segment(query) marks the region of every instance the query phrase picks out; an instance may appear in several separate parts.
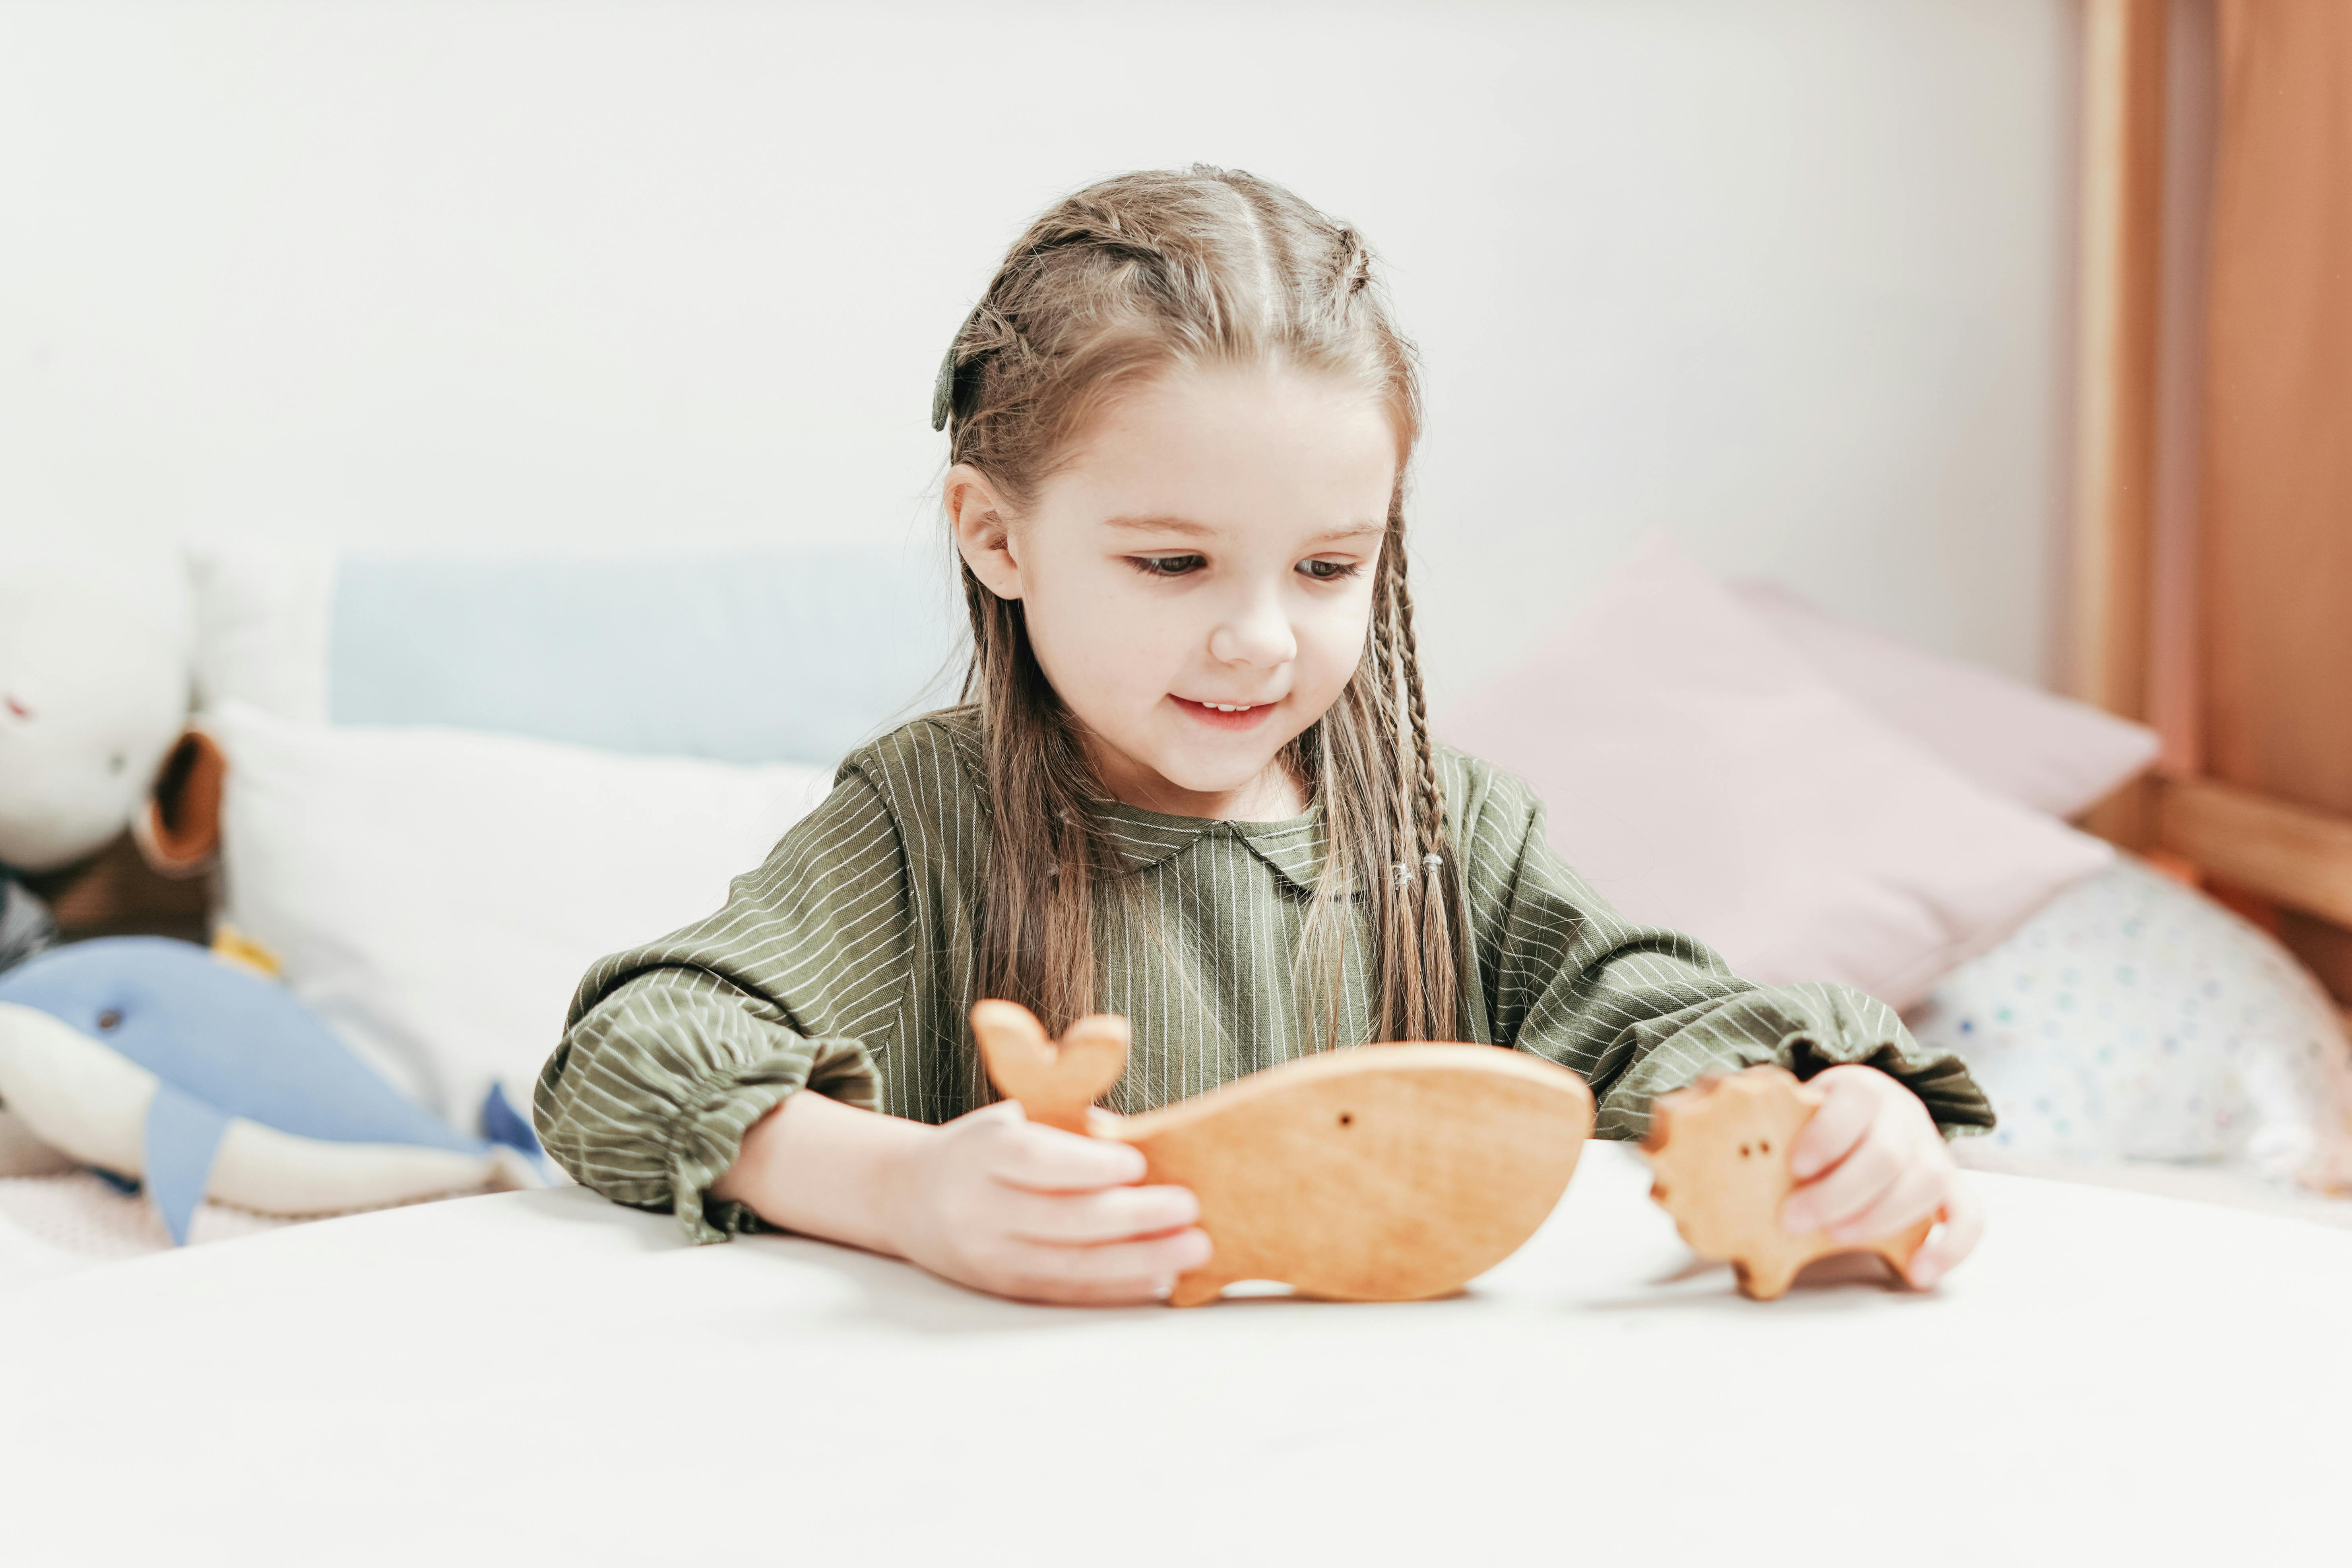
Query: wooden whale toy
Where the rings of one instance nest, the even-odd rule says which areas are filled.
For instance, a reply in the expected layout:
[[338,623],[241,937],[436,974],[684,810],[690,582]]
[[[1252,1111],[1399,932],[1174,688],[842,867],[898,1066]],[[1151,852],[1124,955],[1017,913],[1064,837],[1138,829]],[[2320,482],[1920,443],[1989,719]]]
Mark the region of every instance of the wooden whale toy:
[[1517,1250],[1549,1215],[1570,1180],[1593,1121],[1593,1100],[1581,1078],[1544,1059],[1492,1046],[1428,1043],[1380,1045],[1319,1053],[1258,1072],[1189,1100],[1090,1127],[1087,1111],[1123,1073],[1130,1033],[1125,1018],[1102,1014],[1077,1021],[1056,1044],[1024,1006],[988,999],[974,1005],[971,1021],[992,1079],[1034,1122],[1127,1141],[1145,1153],[1148,1183],[1181,1184],[1195,1192],[1214,1251],[1208,1265],[1176,1280],[1171,1305],[1202,1305],[1240,1279],[1279,1280],[1306,1297],[1358,1301],[1417,1300],[1449,1295]]
[[1780,1067],[1768,1065],[1701,1079],[1695,1087],[1660,1096],[1654,1103],[1652,1131],[1644,1145],[1654,1170],[1653,1197],[1670,1213],[1685,1242],[1704,1259],[1732,1262],[1740,1291],[1763,1301],[1783,1294],[1803,1266],[1820,1258],[1848,1252],[1875,1252],[1901,1276],[1934,1225],[1932,1218],[1872,1242],[1844,1245],[1818,1230],[1800,1236],[1780,1226],[1780,1209],[1797,1184],[1790,1163],[1794,1143],[1823,1097]]

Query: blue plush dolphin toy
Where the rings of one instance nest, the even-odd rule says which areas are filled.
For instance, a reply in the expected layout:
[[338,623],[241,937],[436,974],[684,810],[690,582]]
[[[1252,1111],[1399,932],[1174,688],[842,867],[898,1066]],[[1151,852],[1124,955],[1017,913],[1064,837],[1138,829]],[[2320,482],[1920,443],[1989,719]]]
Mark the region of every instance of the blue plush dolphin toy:
[[538,1146],[528,1126],[500,1098],[486,1111],[490,1141],[460,1135],[391,1086],[282,987],[184,942],[112,937],[44,952],[0,975],[0,1100],[39,1140],[99,1170],[141,1179],[173,1240],[184,1243],[195,1207],[205,1195],[257,1212],[299,1215],[340,1212],[483,1187],[537,1184]]

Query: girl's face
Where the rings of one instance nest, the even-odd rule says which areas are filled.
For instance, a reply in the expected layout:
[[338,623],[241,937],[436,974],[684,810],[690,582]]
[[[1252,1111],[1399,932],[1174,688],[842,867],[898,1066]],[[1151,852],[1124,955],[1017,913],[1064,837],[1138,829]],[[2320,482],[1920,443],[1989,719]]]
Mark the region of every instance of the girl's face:
[[1003,598],[1023,600],[1030,640],[1046,678],[1084,727],[1088,753],[1106,788],[1127,804],[1175,815],[1250,820],[1294,816],[1307,804],[1276,756],[1332,704],[1355,671],[1368,634],[1373,581],[1400,456],[1386,409],[1359,388],[1335,377],[1276,365],[1174,371],[1118,400],[1016,519],[979,470],[961,465],[950,471],[945,496],[960,551],[984,585]]

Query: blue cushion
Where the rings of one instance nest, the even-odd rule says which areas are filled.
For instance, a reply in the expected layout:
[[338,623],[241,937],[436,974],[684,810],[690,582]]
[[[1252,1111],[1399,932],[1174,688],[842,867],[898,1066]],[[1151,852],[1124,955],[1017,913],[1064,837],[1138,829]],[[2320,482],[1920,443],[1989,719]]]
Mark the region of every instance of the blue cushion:
[[793,762],[825,765],[905,718],[950,700],[961,668],[947,669],[963,618],[943,544],[933,551],[828,546],[730,554],[493,558],[346,557],[338,567],[330,642],[329,716],[336,724],[436,725],[519,734],[631,753],[684,755],[733,763]]

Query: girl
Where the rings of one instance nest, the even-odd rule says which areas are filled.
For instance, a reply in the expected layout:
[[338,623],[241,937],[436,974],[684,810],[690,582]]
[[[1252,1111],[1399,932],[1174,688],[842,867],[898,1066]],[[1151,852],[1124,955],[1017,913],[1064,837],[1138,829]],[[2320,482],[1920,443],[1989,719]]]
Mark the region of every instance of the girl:
[[1926,1057],[1883,1003],[1828,984],[1758,989],[1691,937],[1622,921],[1546,845],[1542,807],[1518,780],[1433,742],[1425,721],[1403,547],[1405,478],[1422,420],[1414,353],[1394,325],[1362,237],[1282,189],[1240,173],[1202,168],[1106,180],[1060,203],[1020,237],[947,353],[933,407],[951,443],[944,495],[974,639],[962,706],[917,720],[847,758],[830,795],[708,920],[593,968],[534,1100],[544,1144],[578,1179],[621,1202],[673,1213],[698,1241],[763,1224],[897,1255],[978,1289],[1045,1301],[1147,1300],[1210,1253],[1188,1190],[1143,1186],[1138,1150],[1033,1125],[990,1094],[965,1018],[980,996],[1021,1000],[1055,1029],[1095,1009],[1128,1015],[1136,1042],[1115,1109],[1137,1112],[1331,1044],[1419,1038],[1483,1041],[1545,1055],[1590,1080],[1603,1136],[1640,1136],[1652,1098],[1708,1071],[1780,1061],[1827,1091],[1800,1145],[1784,1224],[1864,1240],[1941,1215],[1909,1278],[1924,1288],[1968,1253],[1980,1224],[1937,1130],[1990,1125],[1990,1107],[1955,1058]]

